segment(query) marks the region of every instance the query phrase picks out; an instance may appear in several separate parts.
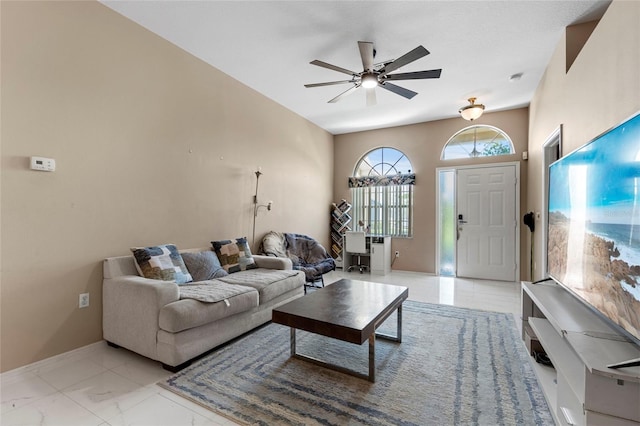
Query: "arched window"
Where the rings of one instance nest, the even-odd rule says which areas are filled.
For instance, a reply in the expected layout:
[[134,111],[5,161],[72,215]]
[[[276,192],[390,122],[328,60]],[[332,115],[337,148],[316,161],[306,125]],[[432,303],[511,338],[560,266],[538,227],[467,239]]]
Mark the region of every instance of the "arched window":
[[370,151],[361,157],[354,170],[354,176],[349,178],[349,187],[351,188],[353,209],[352,209],[354,229],[362,229],[374,235],[389,235],[395,237],[412,237],[412,221],[413,187],[415,179],[409,159],[399,150],[387,146]]
[[411,173],[411,164],[407,157],[400,151],[396,149],[387,147],[381,147],[373,150],[364,155],[359,161],[354,171],[354,175],[359,177],[368,176],[390,176],[404,173],[406,174]]
[[515,154],[515,150],[512,141],[506,133],[496,127],[485,125],[474,125],[463,129],[454,134],[447,142],[444,147],[442,152],[441,159],[445,160],[452,159],[483,157]]

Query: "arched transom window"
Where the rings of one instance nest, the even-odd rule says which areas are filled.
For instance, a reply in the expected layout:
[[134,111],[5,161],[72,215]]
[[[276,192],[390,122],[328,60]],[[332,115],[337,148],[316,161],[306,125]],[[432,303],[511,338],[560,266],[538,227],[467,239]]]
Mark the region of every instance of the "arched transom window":
[[387,147],[383,147],[371,151],[364,155],[359,161],[354,172],[357,177],[370,176],[382,176],[395,175],[404,173],[406,174],[411,173],[411,164],[407,157],[400,151],[396,149]]
[[506,133],[496,127],[485,125],[474,125],[463,129],[453,135],[444,146],[441,157],[442,160],[452,159],[485,157],[514,154],[515,152],[512,141]]
[[412,172],[411,162],[401,151],[388,147],[381,147],[368,152],[357,162],[353,176],[349,178],[349,187],[351,188],[353,209],[352,209],[354,229],[362,229],[374,235],[388,235],[396,237],[412,237],[412,221],[413,187],[415,183],[415,176]]

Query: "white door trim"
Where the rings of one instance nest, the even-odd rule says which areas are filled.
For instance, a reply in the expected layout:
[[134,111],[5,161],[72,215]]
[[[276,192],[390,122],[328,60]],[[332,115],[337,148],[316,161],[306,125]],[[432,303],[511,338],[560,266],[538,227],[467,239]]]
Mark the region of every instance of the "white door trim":
[[[515,200],[515,214],[516,220],[515,247],[516,271],[515,273],[516,281],[520,280],[521,261],[520,254],[520,235],[521,231],[520,204],[520,162],[516,161],[512,162],[491,163],[457,166],[443,167],[436,168],[436,194],[439,194],[439,173],[443,170],[451,170],[455,171],[457,176],[457,170],[464,169],[469,169],[488,168],[510,166],[515,166],[516,181]],[[440,262],[440,237],[441,231],[438,219],[436,222],[436,251],[436,270],[439,266]],[[436,212],[439,212],[439,196],[436,196]],[[454,211],[457,211],[457,205]],[[453,195],[457,198],[457,194]]]
[[532,281],[548,277],[547,252],[547,245],[548,237],[547,233],[548,215],[549,174],[549,166],[558,159],[562,157],[562,124],[551,133],[543,144],[543,166],[542,174],[543,178],[542,189],[542,207],[540,225],[536,224],[536,230],[540,229],[542,236],[540,247],[535,250],[534,254],[535,258],[539,258],[541,262],[535,262],[534,275],[530,279]]

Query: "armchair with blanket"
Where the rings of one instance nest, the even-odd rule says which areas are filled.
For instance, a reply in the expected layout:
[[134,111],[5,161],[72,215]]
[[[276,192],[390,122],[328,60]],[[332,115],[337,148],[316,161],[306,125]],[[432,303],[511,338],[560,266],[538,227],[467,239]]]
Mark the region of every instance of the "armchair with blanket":
[[335,270],[336,265],[334,260],[320,243],[311,237],[305,235],[292,233],[284,233],[273,231],[269,231],[264,237],[260,245],[259,253],[270,256],[289,258],[293,264],[293,269],[302,270],[305,274],[307,285],[314,285],[319,280],[324,287],[323,274]]

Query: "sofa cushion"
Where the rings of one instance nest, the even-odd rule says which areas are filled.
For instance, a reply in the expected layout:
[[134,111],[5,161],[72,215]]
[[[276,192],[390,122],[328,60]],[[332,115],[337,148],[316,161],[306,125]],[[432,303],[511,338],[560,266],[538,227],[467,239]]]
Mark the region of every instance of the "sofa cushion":
[[287,292],[303,286],[305,281],[304,274],[302,271],[290,270],[277,270],[260,268],[240,272],[223,277],[217,280],[230,284],[252,287],[259,291],[260,299],[260,304],[264,303],[277,297]]
[[215,280],[199,283],[196,287],[209,287],[211,291],[209,297],[213,300],[220,300],[212,303],[203,302],[190,298],[182,298],[190,291],[189,286],[181,287],[181,296],[181,300],[165,305],[160,311],[159,318],[159,328],[168,332],[175,333],[212,322],[235,314],[247,311],[258,306],[259,297],[257,291],[253,288],[223,283]]
[[145,278],[176,282],[178,284],[182,284],[193,281],[187,269],[182,258],[175,245],[169,244],[164,244],[166,245],[131,248],[138,273]]
[[257,268],[246,239],[245,237],[235,239],[235,241],[228,240],[218,241],[212,241],[211,243],[216,254],[222,266],[228,273],[232,273]]
[[185,264],[195,283],[196,282],[210,280],[220,277],[228,275],[228,274],[221,265],[216,254],[212,250],[197,252],[186,252],[182,253],[182,257]]

